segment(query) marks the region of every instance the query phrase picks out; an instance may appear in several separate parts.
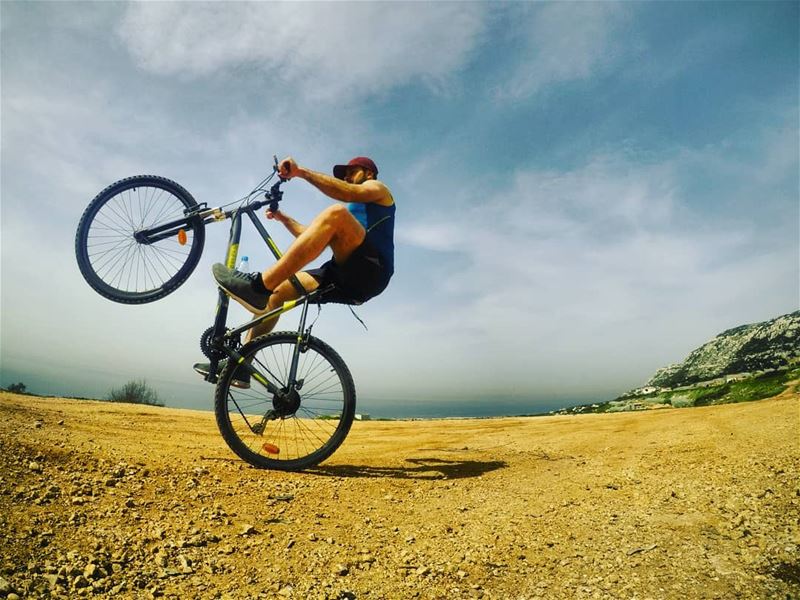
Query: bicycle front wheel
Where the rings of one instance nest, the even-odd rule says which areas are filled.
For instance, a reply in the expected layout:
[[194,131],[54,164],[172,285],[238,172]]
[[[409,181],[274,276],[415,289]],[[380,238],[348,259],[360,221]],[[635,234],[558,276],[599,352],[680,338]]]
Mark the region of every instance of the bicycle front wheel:
[[140,304],[160,299],[172,292],[185,282],[196,266],[202,253],[205,237],[204,223],[198,218],[191,221],[175,235],[150,243],[141,243],[135,237],[136,232],[182,218],[185,210],[195,208],[197,203],[187,190],[173,181],[159,176],[134,176],[114,183],[95,197],[82,215],[77,231],[75,244],[76,256],[81,273],[92,288],[105,297],[117,302],[129,304]]
[[297,333],[279,332],[256,338],[242,348],[241,355],[258,371],[259,377],[253,377],[249,390],[232,386],[233,379],[242,379],[244,371],[239,365],[229,363],[223,371],[216,388],[215,411],[218,427],[228,446],[242,459],[256,467],[289,471],[301,470],[316,465],[330,456],[346,438],[355,415],[355,390],[351,374],[341,357],[324,342],[311,337],[299,356],[295,391],[284,394],[271,394],[257,379],[268,380],[285,393],[289,388],[289,372],[297,340]]

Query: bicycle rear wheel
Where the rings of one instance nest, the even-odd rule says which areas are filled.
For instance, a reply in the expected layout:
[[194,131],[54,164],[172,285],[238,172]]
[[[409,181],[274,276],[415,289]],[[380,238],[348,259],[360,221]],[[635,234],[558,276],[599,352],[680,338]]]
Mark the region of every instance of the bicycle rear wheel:
[[[330,456],[346,438],[355,416],[355,390],[351,374],[341,357],[324,342],[310,336],[306,349],[300,353],[296,378],[299,390],[288,398],[271,395],[254,377],[248,390],[230,385],[241,366],[228,362],[216,387],[215,412],[219,429],[228,446],[241,458],[255,467],[288,471],[302,470],[316,465]],[[297,342],[297,333],[279,332],[257,338],[244,346],[240,352],[262,377],[283,390],[287,389],[292,356]]]
[[101,192],[94,198],[81,217],[76,236],[75,249],[80,271],[91,287],[106,298],[120,303],[137,304],[155,301],[171,293],[183,284],[196,267],[202,253],[205,236],[204,223],[198,218],[186,225],[181,236],[176,235],[151,243],[141,243],[133,236],[136,232],[184,217],[184,209],[194,209],[198,204],[186,189],[173,181],[159,176],[135,176],[118,181]]

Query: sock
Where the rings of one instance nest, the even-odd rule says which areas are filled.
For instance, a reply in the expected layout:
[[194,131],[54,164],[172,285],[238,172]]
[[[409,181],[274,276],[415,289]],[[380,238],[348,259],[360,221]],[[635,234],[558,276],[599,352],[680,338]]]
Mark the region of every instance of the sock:
[[253,283],[253,290],[261,294],[265,294],[268,296],[272,296],[272,291],[266,288],[264,284],[261,276],[254,278]]

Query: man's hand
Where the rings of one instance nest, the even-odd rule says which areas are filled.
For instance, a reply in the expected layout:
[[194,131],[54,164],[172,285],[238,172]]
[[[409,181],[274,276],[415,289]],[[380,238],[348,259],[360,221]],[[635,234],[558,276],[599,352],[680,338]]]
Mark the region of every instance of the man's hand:
[[280,162],[278,169],[279,175],[285,179],[290,179],[298,175],[300,169],[298,165],[295,160],[291,157],[287,157]]
[[267,210],[266,215],[267,219],[271,220],[275,220],[281,223],[285,224],[289,218],[285,215],[279,210],[274,211]]

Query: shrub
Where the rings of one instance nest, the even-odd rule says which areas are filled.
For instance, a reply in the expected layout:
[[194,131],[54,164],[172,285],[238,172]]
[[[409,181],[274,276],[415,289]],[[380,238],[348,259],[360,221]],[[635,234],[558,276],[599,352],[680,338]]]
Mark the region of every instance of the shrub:
[[152,388],[143,380],[130,381],[120,388],[114,388],[109,392],[108,400],[112,402],[120,402],[142,404],[156,406],[164,406],[164,403],[160,400],[156,391]]
[[671,405],[675,408],[681,408],[690,407],[694,405],[694,400],[688,395],[673,395],[670,399]]
[[25,393],[26,387],[24,383],[20,382],[19,383],[15,383],[8,386],[7,391],[14,393],[23,394]]

